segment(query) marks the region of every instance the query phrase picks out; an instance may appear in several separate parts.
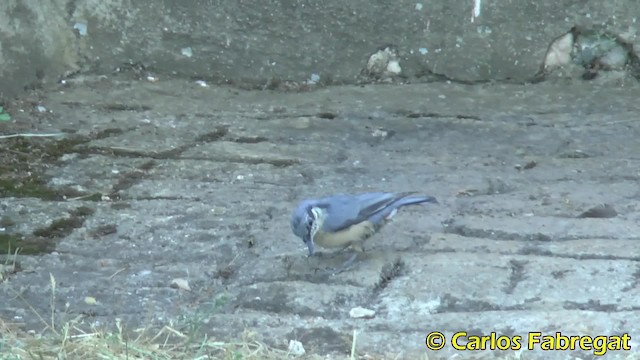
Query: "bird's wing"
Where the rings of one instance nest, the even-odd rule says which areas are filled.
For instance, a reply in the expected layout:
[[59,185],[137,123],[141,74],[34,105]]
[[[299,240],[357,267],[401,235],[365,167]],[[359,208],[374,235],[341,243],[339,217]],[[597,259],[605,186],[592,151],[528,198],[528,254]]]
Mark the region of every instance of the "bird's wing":
[[326,206],[329,215],[324,221],[323,228],[328,231],[339,231],[366,220],[379,213],[387,209],[395,202],[413,193],[403,193],[397,194],[380,192],[378,193],[365,193],[352,196],[344,195],[323,199],[322,205]]

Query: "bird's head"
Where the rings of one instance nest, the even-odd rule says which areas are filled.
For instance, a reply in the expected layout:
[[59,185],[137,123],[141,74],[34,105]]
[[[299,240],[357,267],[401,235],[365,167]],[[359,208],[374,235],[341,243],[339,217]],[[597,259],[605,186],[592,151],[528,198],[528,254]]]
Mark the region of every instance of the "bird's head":
[[291,222],[291,227],[294,234],[302,239],[308,248],[309,256],[314,253],[314,243],[313,241],[316,234],[322,226],[326,213],[322,208],[309,204],[301,204],[294,212]]

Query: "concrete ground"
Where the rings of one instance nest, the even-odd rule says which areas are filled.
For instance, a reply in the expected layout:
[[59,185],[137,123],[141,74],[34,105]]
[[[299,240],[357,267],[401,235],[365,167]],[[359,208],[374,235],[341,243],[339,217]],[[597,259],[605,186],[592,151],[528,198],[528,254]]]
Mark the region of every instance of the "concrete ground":
[[[53,251],[37,256],[19,256],[20,270],[0,285],[0,317],[24,324],[25,328],[40,331],[44,325],[34,312],[50,317],[52,300],[59,321],[80,317],[87,324],[109,326],[121,318],[131,329],[148,324],[171,324],[184,330],[191,326],[213,338],[233,339],[249,329],[268,344],[285,349],[290,340],[299,340],[309,353],[349,354],[355,329],[358,353],[376,358],[448,358],[455,356],[482,358],[511,352],[458,352],[448,344],[438,352],[425,350],[425,337],[429,332],[509,335],[527,336],[529,332],[572,335],[631,335],[632,353],[640,346],[640,274],[639,233],[640,123],[637,85],[616,86],[582,82],[556,82],[533,85],[485,85],[433,84],[330,87],[308,92],[241,91],[224,87],[203,87],[187,80],[134,81],[123,78],[86,78],[31,95],[14,114],[14,130],[5,126],[4,133],[65,133],[64,139],[75,139],[73,145],[53,161],[38,166],[51,188],[75,191],[63,201],[7,197],[0,199],[0,215],[13,221],[3,232],[27,234],[68,216],[81,219],[68,235],[58,236]],[[352,271],[332,276],[316,270],[339,264],[349,255],[328,253],[307,259],[305,245],[290,232],[289,217],[298,200],[340,192],[375,191],[420,191],[437,197],[441,204],[406,208],[377,236],[370,240],[369,250]],[[514,354],[523,358],[593,358],[593,351],[549,352],[534,350]],[[365,318],[354,318],[349,312],[358,306],[376,312]],[[605,203],[615,209],[580,215]],[[627,358],[630,352],[610,351],[607,358]],[[50,274],[56,279],[55,299],[51,299]],[[13,139],[0,139],[4,147]]]

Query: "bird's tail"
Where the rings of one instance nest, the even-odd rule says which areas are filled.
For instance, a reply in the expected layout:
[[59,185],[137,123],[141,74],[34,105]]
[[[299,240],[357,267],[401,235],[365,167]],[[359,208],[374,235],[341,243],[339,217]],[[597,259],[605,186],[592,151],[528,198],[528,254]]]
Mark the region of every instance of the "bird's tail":
[[410,191],[409,193],[402,193],[397,195],[397,200],[394,202],[397,208],[408,205],[412,205],[424,203],[432,203],[439,204],[436,198],[432,196],[424,195],[419,195]]
[[368,207],[373,209],[373,210],[366,212],[366,217],[377,226],[383,226],[386,221],[394,217],[398,210],[402,207],[408,205],[413,205],[430,202],[433,203],[438,203],[435,197],[417,194],[414,192],[407,192],[403,193],[396,193],[392,194],[388,193],[381,193],[376,195],[383,196],[383,200],[377,202]]

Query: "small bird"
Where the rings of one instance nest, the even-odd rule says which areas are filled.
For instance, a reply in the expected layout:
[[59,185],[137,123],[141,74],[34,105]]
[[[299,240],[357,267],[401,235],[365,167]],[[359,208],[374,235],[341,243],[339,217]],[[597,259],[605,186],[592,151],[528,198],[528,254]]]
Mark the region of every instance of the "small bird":
[[377,232],[397,213],[398,209],[406,205],[412,205],[424,203],[438,203],[435,197],[417,194],[413,192],[395,193],[373,192],[354,195],[339,194],[318,199],[309,199],[302,201],[294,211],[291,220],[291,227],[294,234],[302,239],[307,246],[309,256],[313,255],[315,250],[315,244],[325,248],[351,248],[357,251],[352,257],[343,264],[343,269],[349,266],[356,258],[358,252],[364,252],[364,242]]

